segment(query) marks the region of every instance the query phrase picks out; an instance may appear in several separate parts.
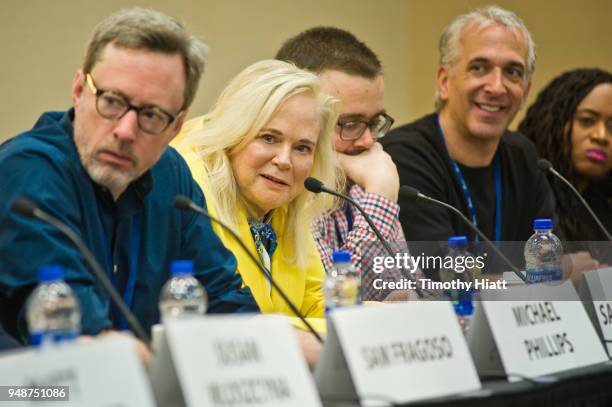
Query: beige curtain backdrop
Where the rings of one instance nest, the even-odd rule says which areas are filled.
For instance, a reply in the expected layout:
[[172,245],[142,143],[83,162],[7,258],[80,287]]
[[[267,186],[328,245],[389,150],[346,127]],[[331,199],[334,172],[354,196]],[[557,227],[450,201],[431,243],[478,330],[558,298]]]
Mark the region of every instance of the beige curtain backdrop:
[[[56,0],[0,0],[0,101],[0,142],[30,128],[42,111],[67,109],[70,105],[70,84],[75,71],[80,66],[87,41],[95,24],[115,10],[136,5],[158,9],[179,18],[194,32],[207,40],[210,50],[208,65],[190,116],[200,115],[209,109],[227,81],[247,65],[258,60],[272,57],[285,39],[307,28],[317,25],[334,25],[352,31],[379,55],[385,68],[387,109],[399,125],[411,121],[432,110],[433,90],[437,56],[437,40],[442,29],[455,15],[491,2],[458,0],[312,0],[299,2],[288,0],[160,0],[138,1],[108,0],[98,1]],[[538,62],[530,99],[553,77],[567,69],[598,66],[612,71],[612,47],[610,41],[610,17],[612,13],[612,2],[608,0],[515,0],[496,3],[518,13],[530,28],[537,44]]]

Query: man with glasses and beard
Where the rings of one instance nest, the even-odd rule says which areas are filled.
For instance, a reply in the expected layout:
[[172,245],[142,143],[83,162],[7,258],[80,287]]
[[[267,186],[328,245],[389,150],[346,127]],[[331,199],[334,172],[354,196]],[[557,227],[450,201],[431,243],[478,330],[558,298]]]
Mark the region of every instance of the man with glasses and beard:
[[[316,27],[305,31],[287,40],[276,54],[277,59],[287,61],[318,74],[327,92],[341,100],[341,110],[334,137],[335,146],[340,164],[348,179],[347,193],[361,205],[370,216],[386,241],[401,251],[406,251],[404,238],[399,220],[398,192],[399,180],[396,168],[390,157],[382,148],[378,140],[383,137],[393,124],[393,119],[386,112],[384,104],[384,82],[381,64],[374,52],[349,32],[333,27]],[[387,270],[386,275],[379,276],[370,274],[374,257],[387,256],[372,230],[360,212],[346,203],[318,220],[313,226],[316,239],[325,268],[329,271],[332,267],[332,252],[345,249],[351,253],[352,265],[362,273],[362,299],[373,300],[389,299],[391,291],[376,289],[371,282],[375,278],[397,281],[401,276],[398,269]],[[410,274],[411,269],[406,269],[404,275]]]
[[204,205],[204,198],[181,156],[167,145],[180,130],[197,88],[204,64],[206,46],[187,32],[178,21],[155,11],[135,8],[116,13],[98,25],[90,42],[82,69],[77,70],[72,83],[72,110],[44,113],[32,129],[4,143],[0,148],[0,302],[2,323],[9,333],[23,341],[28,340],[24,317],[26,299],[37,283],[37,271],[42,265],[57,264],[64,268],[66,281],[78,297],[82,312],[82,334],[94,335],[107,330],[128,328],[126,322],[111,305],[100,283],[88,269],[76,247],[54,227],[37,220],[25,218],[10,209],[12,202],[21,195],[27,197],[43,210],[65,223],[84,240],[146,331],[159,320],[158,300],[161,287],[168,278],[170,262],[177,259],[193,259],[196,278],[206,287],[209,299],[208,312],[256,311],[257,307],[248,288],[241,288],[242,280],[236,272],[236,259],[221,243],[207,220],[196,214],[179,211],[172,206],[177,194],[185,195],[199,205]]

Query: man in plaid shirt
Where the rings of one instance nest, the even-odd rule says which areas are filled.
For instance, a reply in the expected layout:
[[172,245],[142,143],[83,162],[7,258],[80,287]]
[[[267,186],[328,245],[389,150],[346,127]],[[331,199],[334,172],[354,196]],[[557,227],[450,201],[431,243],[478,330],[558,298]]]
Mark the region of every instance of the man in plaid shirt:
[[[276,55],[277,59],[288,61],[318,74],[326,90],[341,100],[342,110],[336,126],[335,145],[339,161],[348,179],[348,193],[364,208],[384,238],[396,252],[408,252],[399,218],[399,207],[397,203],[399,184],[397,169],[389,156],[377,141],[389,130],[394,121],[386,112],[384,106],[384,83],[381,64],[378,58],[368,47],[349,32],[333,27],[316,27],[303,32],[285,42]],[[409,269],[394,268],[378,274],[372,272],[373,258],[388,255],[359,211],[347,204],[343,205],[315,223],[313,230],[325,268],[330,271],[332,264],[332,252],[338,250],[350,251],[353,265],[362,274],[362,296],[363,300],[406,299],[408,292],[398,293],[374,287],[373,280],[398,281],[402,278],[416,278],[421,274],[411,274]]]

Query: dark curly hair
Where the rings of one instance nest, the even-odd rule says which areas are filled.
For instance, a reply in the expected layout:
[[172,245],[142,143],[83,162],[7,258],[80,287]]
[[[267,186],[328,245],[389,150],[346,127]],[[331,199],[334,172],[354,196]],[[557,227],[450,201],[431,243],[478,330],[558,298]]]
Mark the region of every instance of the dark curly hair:
[[[577,176],[571,159],[572,149],[572,123],[577,106],[595,87],[603,83],[612,83],[612,74],[606,71],[594,68],[595,69],[578,69],[566,72],[555,78],[539,93],[536,100],[529,108],[525,117],[519,125],[518,130],[534,142],[540,157],[548,159],[557,171],[575,185]],[[575,215],[581,211],[580,204],[565,185],[557,184],[557,180],[551,180],[556,197],[557,213],[560,221],[559,227],[560,235],[566,240],[572,241],[587,240],[594,240],[597,235],[592,228],[585,227],[580,218]]]

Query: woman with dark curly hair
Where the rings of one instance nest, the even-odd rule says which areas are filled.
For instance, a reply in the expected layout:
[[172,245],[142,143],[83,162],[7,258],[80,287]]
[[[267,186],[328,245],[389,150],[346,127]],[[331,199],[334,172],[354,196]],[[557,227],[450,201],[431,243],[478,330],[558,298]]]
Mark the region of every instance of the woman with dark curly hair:
[[[540,157],[548,159],[556,170],[573,184],[593,209],[609,232],[612,231],[612,73],[599,69],[577,69],[561,74],[540,92],[534,104],[530,106],[525,117],[519,126],[519,130],[535,143]],[[559,220],[558,232],[565,241],[584,241],[605,240],[605,237],[566,185],[562,185],[557,179],[550,179],[556,196],[557,213]]]

